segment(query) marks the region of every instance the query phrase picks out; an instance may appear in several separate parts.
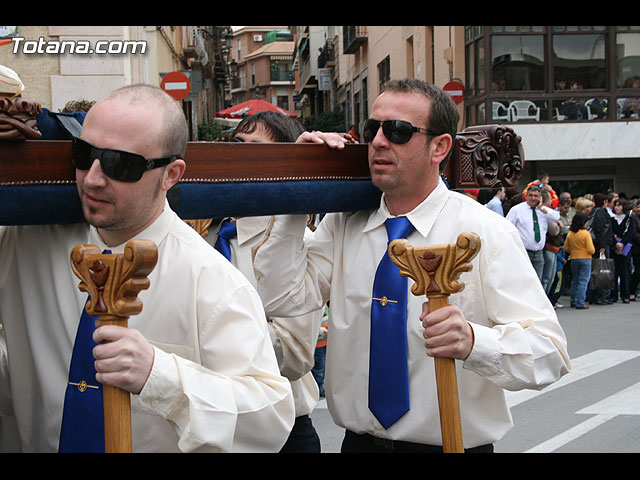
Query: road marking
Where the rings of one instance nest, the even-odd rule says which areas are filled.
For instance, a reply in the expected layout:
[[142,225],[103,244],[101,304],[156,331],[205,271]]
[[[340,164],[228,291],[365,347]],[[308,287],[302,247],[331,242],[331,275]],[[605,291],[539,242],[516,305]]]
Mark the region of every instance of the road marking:
[[598,350],[571,360],[572,367],[571,371],[556,382],[539,391],[535,390],[524,390],[513,392],[505,391],[508,406],[511,408],[519,404],[531,399],[585,378],[640,356],[640,351],[610,350]]
[[640,382],[633,385],[590,406],[584,408],[576,412],[578,414],[594,414],[594,416],[562,433],[526,451],[525,453],[549,453],[559,448],[594,429],[618,415],[640,415],[640,410],[638,407],[638,398],[640,398]]
[[612,414],[605,414],[601,415],[597,415],[546,441],[524,452],[525,453],[550,453],[599,426],[614,417],[616,416]]

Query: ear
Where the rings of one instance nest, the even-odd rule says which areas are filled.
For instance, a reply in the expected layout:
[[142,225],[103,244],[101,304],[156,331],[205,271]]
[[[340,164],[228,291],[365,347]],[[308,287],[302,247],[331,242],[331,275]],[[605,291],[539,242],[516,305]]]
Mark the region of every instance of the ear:
[[444,160],[451,149],[453,143],[451,135],[447,133],[437,136],[432,138],[429,146],[431,153],[431,163],[439,166],[442,161]]
[[182,159],[178,159],[173,161],[165,168],[163,180],[163,190],[167,191],[177,183],[182,177],[186,168],[186,162]]

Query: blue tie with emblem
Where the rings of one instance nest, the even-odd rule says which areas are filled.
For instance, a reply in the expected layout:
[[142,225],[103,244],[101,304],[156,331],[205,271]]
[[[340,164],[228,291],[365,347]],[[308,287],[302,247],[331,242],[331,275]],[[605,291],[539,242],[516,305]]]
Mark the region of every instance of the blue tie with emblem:
[[[92,351],[96,344],[92,338],[97,317],[91,317],[84,307],[75,340],[69,372],[69,379],[65,395],[62,424],[59,443],[59,453],[104,453],[105,448],[103,393],[102,385],[95,380],[96,373]],[[103,253],[110,254],[106,249]]]
[[237,230],[235,225],[228,220],[222,222],[220,229],[218,233],[218,237],[215,243],[214,248],[222,254],[230,261],[231,253],[229,242],[229,240],[237,235]]
[[[399,268],[391,261],[386,250],[377,270],[374,282],[372,299],[369,377],[369,408],[383,426],[388,429],[409,410],[409,385],[406,325],[407,293],[407,278],[400,275]],[[388,244],[399,238],[406,238],[414,228],[406,217],[395,217],[387,220],[385,224],[388,236]]]

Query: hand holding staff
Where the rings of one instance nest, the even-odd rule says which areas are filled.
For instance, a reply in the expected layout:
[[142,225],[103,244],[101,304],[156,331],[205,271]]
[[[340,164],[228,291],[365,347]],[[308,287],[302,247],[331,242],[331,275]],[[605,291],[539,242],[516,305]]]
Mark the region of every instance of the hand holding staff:
[[[95,245],[78,245],[71,251],[71,266],[75,274],[80,280],[79,289],[89,294],[91,298],[86,307],[88,313],[93,316],[98,316],[102,325],[113,325],[128,326],[128,317],[142,312],[142,303],[136,296],[141,290],[149,288],[148,276],[157,263],[157,247],[153,242],[146,240],[133,240],[126,244],[124,254],[102,254]],[[105,428],[105,452],[110,453],[127,453],[132,451],[131,428],[130,393],[119,388],[103,384]]]
[[[431,312],[448,305],[448,295],[464,290],[464,284],[458,281],[459,275],[471,269],[470,261],[474,258],[481,246],[480,238],[474,233],[462,233],[455,244],[419,247],[412,247],[406,239],[394,240],[389,246],[389,257],[400,269],[400,275],[412,278],[415,282],[411,289],[414,295],[427,295]],[[444,453],[462,453],[464,450],[457,385],[455,362],[454,358],[435,357],[436,379],[440,413],[443,447]]]

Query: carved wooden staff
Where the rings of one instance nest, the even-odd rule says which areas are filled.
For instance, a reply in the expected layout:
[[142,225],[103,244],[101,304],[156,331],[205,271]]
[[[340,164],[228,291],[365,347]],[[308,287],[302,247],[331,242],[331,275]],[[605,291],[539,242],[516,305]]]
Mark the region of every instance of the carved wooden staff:
[[[464,289],[464,284],[458,281],[459,275],[470,270],[472,266],[469,262],[475,257],[481,246],[480,238],[474,233],[463,233],[458,236],[456,243],[432,246],[414,247],[405,239],[394,240],[389,246],[389,257],[400,269],[400,275],[412,278],[415,282],[411,289],[414,296],[427,295],[431,312],[448,305],[449,294],[457,293]],[[443,447],[444,453],[463,453],[464,449],[455,365],[455,360],[451,358],[434,357]]]
[[[141,290],[149,288],[150,281],[147,277],[156,265],[157,259],[157,246],[149,240],[133,240],[126,244],[123,254],[102,254],[95,245],[78,245],[71,251],[71,267],[80,280],[79,289],[88,293],[91,298],[85,307],[90,316],[98,316],[101,324],[128,327],[128,317],[142,312],[142,303],[136,296]],[[103,385],[105,436],[105,453],[128,453],[132,451],[130,393],[114,386]]]

